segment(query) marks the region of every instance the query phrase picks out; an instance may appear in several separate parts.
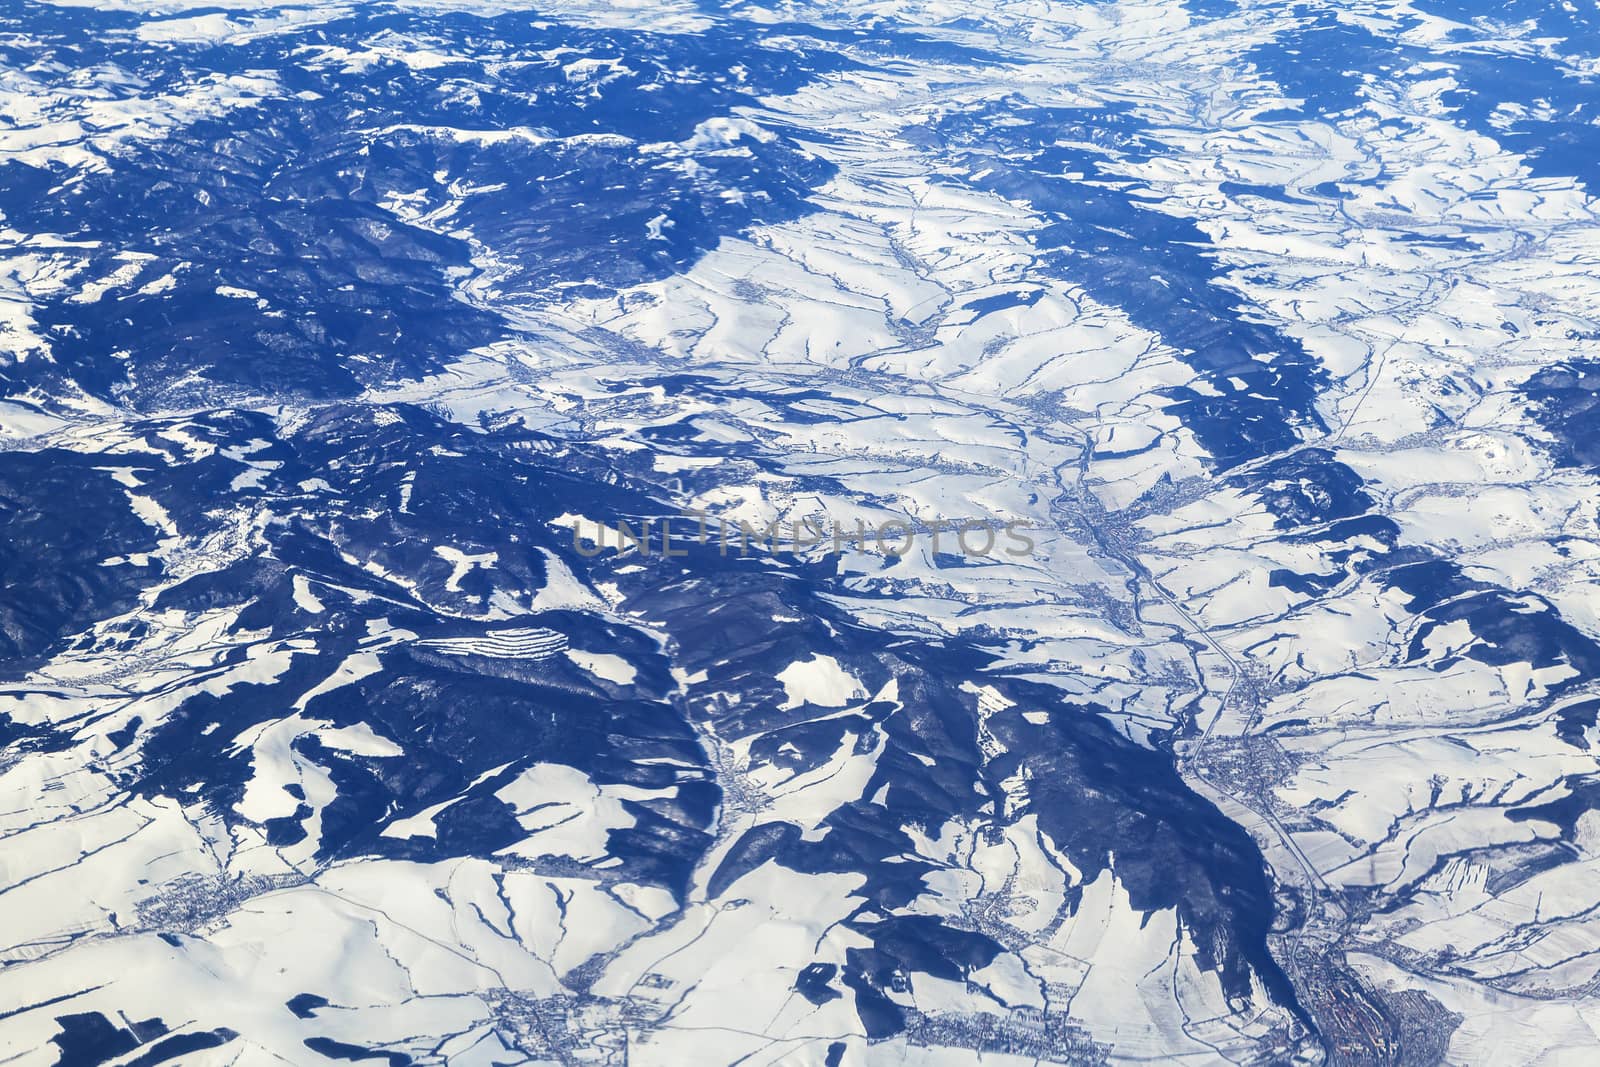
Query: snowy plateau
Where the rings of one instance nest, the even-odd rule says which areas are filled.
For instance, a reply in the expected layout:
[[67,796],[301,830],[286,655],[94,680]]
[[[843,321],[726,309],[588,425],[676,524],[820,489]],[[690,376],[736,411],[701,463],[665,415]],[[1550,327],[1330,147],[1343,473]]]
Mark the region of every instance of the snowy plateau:
[[1600,6],[1585,0],[0,0],[0,1065],[611,1065],[615,1067],[1031,1067],[1035,1065],[1591,1065],[1600,1063],[1600,200]]

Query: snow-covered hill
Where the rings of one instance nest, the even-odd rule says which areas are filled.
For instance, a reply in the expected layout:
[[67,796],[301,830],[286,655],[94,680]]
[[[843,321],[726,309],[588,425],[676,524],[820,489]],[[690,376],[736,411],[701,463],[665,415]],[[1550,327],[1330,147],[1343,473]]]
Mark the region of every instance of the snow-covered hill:
[[20,1064],[395,1064],[869,1065],[1589,1063],[1600,1024],[1600,441],[1591,425],[1600,367],[1600,17],[1593,3],[1195,0],[513,4],[497,0],[15,0],[0,13],[0,1062]]

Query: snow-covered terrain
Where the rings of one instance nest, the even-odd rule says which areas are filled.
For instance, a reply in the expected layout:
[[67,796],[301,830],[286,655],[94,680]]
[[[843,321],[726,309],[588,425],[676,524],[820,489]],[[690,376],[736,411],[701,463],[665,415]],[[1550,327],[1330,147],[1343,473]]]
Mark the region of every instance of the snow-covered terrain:
[[17,0],[0,11],[0,1062],[20,1065],[332,1063],[491,1065],[1590,1064],[1600,1053],[1600,283],[1600,10],[1593,1],[855,0],[792,2]]

